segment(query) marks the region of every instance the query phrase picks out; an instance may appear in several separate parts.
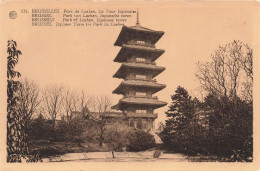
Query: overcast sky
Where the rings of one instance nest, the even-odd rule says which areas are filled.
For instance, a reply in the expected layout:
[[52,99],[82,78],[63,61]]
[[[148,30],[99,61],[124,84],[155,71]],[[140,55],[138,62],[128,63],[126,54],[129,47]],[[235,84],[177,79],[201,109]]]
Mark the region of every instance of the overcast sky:
[[[156,45],[157,48],[164,49],[165,53],[156,61],[158,66],[162,66],[167,69],[156,77],[157,81],[168,86],[156,94],[160,100],[170,103],[170,98],[179,84],[187,89],[191,95],[201,97],[198,91],[199,83],[195,76],[196,66],[196,62],[201,61],[210,60],[210,54],[214,52],[220,45],[224,45],[234,40],[239,40],[252,46],[253,28],[255,21],[254,17],[256,10],[253,3],[248,5],[241,3],[235,3],[177,2],[167,3],[162,3],[158,4],[148,3],[144,6],[140,4],[128,3],[127,8],[122,4],[118,4],[118,7],[110,3],[106,3],[104,7],[99,3],[89,5],[86,3],[78,6],[75,4],[66,4],[68,8],[73,9],[78,8],[83,9],[91,9],[95,8],[102,9],[134,9],[139,8],[141,25],[151,29],[165,32],[164,36],[160,39]],[[112,91],[119,85],[122,80],[112,77],[114,73],[118,70],[121,64],[113,62],[113,60],[121,48],[113,45],[122,27],[72,27],[68,28],[44,27],[31,27],[31,18],[28,16],[23,16],[18,14],[17,19],[11,20],[5,24],[4,33],[1,44],[10,39],[16,40],[19,48],[23,53],[16,68],[23,76],[36,81],[43,87],[48,84],[55,83],[71,87],[73,89],[84,89],[91,95],[109,95],[115,105],[122,96],[113,94]],[[156,110],[159,114],[156,124],[166,118],[164,112],[169,108],[167,106]],[[64,9],[59,3],[51,5],[36,5],[33,7],[49,8],[54,7]],[[13,10],[18,10],[24,8],[30,8],[24,3],[19,3],[16,8],[12,7]],[[130,26],[135,25],[136,18],[134,15],[125,25]],[[7,15],[5,19],[8,20],[8,13],[12,9],[8,8],[4,10]]]

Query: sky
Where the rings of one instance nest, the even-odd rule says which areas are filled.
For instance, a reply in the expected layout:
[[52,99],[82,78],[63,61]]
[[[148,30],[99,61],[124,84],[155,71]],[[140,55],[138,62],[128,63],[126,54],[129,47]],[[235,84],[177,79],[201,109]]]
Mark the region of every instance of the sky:
[[[1,44],[6,44],[7,40],[12,39],[17,41],[18,47],[23,53],[16,68],[24,77],[37,81],[41,87],[51,84],[62,84],[73,89],[83,89],[90,95],[99,96],[104,95],[111,96],[112,104],[116,104],[122,96],[111,93],[120,83],[123,80],[112,77],[121,65],[113,61],[121,47],[115,47],[114,44],[122,27],[73,27],[67,28],[63,27],[59,28],[55,27],[31,27],[31,17],[24,15],[18,15],[17,19],[11,21],[8,17],[9,10],[15,10],[19,11],[23,8],[41,8],[100,9],[129,9],[134,10],[139,9],[140,22],[141,26],[156,30],[165,32],[164,36],[156,43],[156,48],[164,49],[165,53],[156,61],[157,65],[165,67],[167,69],[155,78],[159,83],[166,84],[166,88],[155,94],[161,100],[170,104],[171,100],[170,97],[179,85],[187,89],[192,96],[197,96],[201,101],[200,85],[195,76],[197,61],[210,61],[210,56],[220,45],[222,46],[235,40],[239,40],[250,45],[254,49],[255,17],[257,9],[255,3],[233,3],[195,2],[141,3],[88,3],[86,2],[81,4],[73,3],[59,4],[59,1],[51,4],[19,3],[9,6],[5,4],[7,8],[2,12],[2,17],[5,27],[1,29]],[[159,114],[156,124],[166,119],[165,113],[168,109],[168,105],[155,111]],[[124,24],[128,26],[135,26],[136,17],[134,16]],[[5,49],[1,48],[1,53],[4,53]]]

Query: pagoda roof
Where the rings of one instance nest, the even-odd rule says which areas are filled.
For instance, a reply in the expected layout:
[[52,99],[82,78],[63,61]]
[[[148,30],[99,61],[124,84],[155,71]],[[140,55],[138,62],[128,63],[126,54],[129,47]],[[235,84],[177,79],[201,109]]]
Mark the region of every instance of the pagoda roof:
[[114,62],[125,62],[128,60],[126,59],[132,56],[132,55],[136,55],[144,57],[148,57],[151,58],[152,61],[154,61],[165,52],[163,49],[156,49],[151,47],[138,45],[125,45],[127,44],[123,45],[119,52],[114,60]]
[[148,89],[153,91],[153,93],[154,93],[161,90],[167,86],[163,84],[159,84],[154,81],[150,81],[136,80],[125,80],[127,81],[122,81],[120,85],[113,91],[113,93],[118,94],[123,94],[125,89],[128,87],[138,87],[142,88],[142,87],[146,88],[150,88]]
[[150,38],[149,39],[153,45],[154,44],[164,35],[164,32],[162,31],[157,31],[146,28],[141,26],[142,25],[137,24],[137,25],[129,27],[127,26],[123,26],[119,35],[115,43],[113,44],[116,46],[121,46],[127,42],[127,41],[132,39],[134,34],[135,36],[138,33],[142,33],[140,34],[144,37]]
[[120,78],[125,78],[125,76],[128,72],[127,73],[127,69],[133,69],[131,68],[142,70],[149,70],[149,73],[153,74],[152,75],[152,77],[154,77],[161,73],[161,72],[165,70],[165,69],[166,68],[157,66],[150,64],[141,63],[131,62],[126,62],[128,63],[123,63],[116,73],[115,73],[113,77]]
[[112,105],[112,109],[122,110],[123,109],[126,107],[129,107],[129,105],[134,105],[145,106],[149,106],[155,109],[155,108],[159,108],[164,106],[168,104],[165,102],[163,102],[156,99],[158,98],[152,98],[136,97],[124,97],[126,98],[122,98],[117,105],[113,106]]

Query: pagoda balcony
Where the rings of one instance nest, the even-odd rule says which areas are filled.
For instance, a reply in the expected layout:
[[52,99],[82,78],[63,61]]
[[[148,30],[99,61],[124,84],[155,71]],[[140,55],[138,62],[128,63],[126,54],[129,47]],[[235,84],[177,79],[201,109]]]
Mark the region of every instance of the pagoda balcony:
[[114,60],[114,62],[125,62],[133,56],[137,56],[135,55],[141,56],[145,56],[150,58],[152,62],[153,62],[165,52],[163,49],[157,49],[147,46],[133,45],[124,44],[118,53]]
[[127,108],[130,106],[128,105],[137,106],[145,106],[149,107],[153,109],[159,108],[164,106],[168,104],[165,102],[160,101],[156,99],[150,98],[134,97],[122,97],[124,98],[120,99],[118,104],[114,106],[112,106],[112,109],[122,110]]
[[113,93],[118,94],[125,94],[125,93],[129,87],[134,87],[142,89],[142,88],[145,89],[149,88],[150,91],[152,91],[152,93],[155,93],[165,88],[166,86],[167,85],[163,84],[156,83],[156,80],[149,80],[151,81],[143,80],[137,80],[133,79],[135,80],[128,80],[122,81],[120,85],[113,91]]
[[156,66],[156,62],[148,62],[138,61],[133,59],[129,59],[125,62],[130,63],[140,63],[145,64],[152,65]]
[[157,80],[155,79],[147,79],[133,78],[126,78],[125,81],[132,81],[130,80],[137,81],[141,81],[150,82],[157,83]]
[[138,63],[143,64],[156,66],[156,62],[142,62],[134,60],[127,60],[126,64],[127,63]]
[[150,73],[151,74],[153,78],[165,70],[165,68],[149,64],[140,63],[132,62],[125,62],[127,63],[123,63],[118,70],[114,75],[113,77],[120,78],[126,78],[126,76],[129,72],[129,70],[139,71],[142,72],[146,72],[146,71]]
[[143,41],[133,40],[131,40],[127,42],[127,45],[133,45],[140,46],[144,46],[148,47],[155,48],[155,45],[151,44],[151,42]]
[[155,119],[158,118],[158,114],[157,113],[153,114],[139,113],[135,113],[129,112],[125,115],[128,117],[136,117],[140,118],[138,117],[147,118],[151,118]]
[[141,96],[129,95],[125,95],[124,98],[139,98],[152,99],[158,100],[158,97],[156,96],[149,97],[145,96]]

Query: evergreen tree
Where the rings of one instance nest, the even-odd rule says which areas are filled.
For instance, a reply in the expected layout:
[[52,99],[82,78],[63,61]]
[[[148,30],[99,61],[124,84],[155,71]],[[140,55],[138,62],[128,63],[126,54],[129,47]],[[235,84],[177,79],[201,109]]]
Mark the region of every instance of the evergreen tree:
[[180,86],[178,86],[176,92],[175,90],[175,94],[171,96],[172,101],[166,114],[169,119],[167,121],[166,119],[166,124],[165,128],[161,133],[164,143],[169,150],[174,150],[182,148],[186,148],[185,142],[189,141],[186,133],[185,133],[189,128],[195,112],[195,104],[192,99],[187,90]]
[[177,90],[176,90],[174,95],[171,96],[172,102],[167,112],[166,113],[167,117],[171,117],[170,118],[169,120],[166,120],[166,128],[170,128],[172,133],[173,132],[186,128],[185,127],[185,126],[187,123],[192,117],[193,108],[191,96],[188,93],[183,87],[178,86]]

